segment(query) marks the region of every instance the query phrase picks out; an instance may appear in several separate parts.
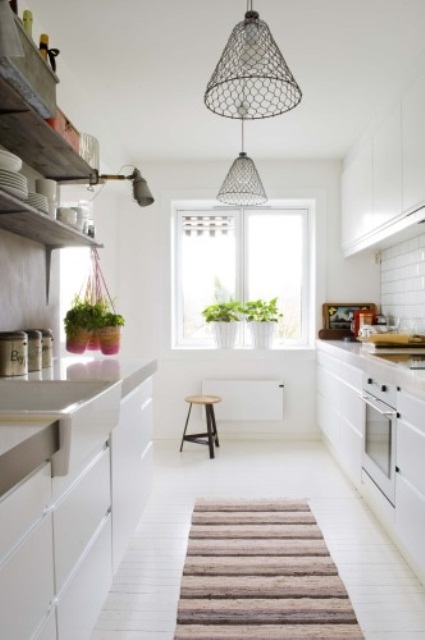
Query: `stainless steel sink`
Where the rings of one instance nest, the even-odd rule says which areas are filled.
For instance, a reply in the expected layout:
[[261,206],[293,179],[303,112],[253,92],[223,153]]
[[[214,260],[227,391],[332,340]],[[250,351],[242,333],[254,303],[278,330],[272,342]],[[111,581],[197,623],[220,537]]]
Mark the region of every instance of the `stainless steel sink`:
[[416,351],[409,349],[409,351],[392,353],[386,353],[372,352],[370,355],[383,361],[408,368],[417,370],[421,369],[425,369],[425,350],[416,350]]
[[12,425],[15,420],[32,422],[49,419],[59,422],[59,431],[60,449],[52,458],[53,475],[64,475],[77,465],[92,451],[107,439],[111,430],[118,424],[121,395],[121,381],[112,383],[101,381],[33,381],[8,379],[0,382],[0,420],[7,421]]

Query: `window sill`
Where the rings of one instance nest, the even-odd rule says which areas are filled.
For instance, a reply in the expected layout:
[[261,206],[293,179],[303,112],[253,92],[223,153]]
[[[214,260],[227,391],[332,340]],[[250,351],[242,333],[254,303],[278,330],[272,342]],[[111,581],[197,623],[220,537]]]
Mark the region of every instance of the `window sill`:
[[298,356],[304,354],[308,355],[315,354],[315,345],[301,345],[297,346],[283,346],[278,348],[266,349],[243,348],[223,349],[218,349],[214,347],[181,347],[165,350],[161,353],[161,357],[165,359],[222,360],[224,359],[231,360],[243,359],[241,360],[262,360],[267,359],[271,360],[280,359],[282,355],[289,356],[293,354]]

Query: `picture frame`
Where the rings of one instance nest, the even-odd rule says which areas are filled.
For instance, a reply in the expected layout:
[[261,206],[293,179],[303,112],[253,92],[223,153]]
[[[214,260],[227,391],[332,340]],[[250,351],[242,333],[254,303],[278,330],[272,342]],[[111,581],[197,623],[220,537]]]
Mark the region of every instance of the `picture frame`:
[[351,302],[339,303],[325,303],[322,305],[323,325],[323,329],[342,330],[351,330],[352,321],[354,320],[354,315],[355,311],[366,310],[370,311],[375,314],[377,313],[377,306],[373,303],[363,303]]

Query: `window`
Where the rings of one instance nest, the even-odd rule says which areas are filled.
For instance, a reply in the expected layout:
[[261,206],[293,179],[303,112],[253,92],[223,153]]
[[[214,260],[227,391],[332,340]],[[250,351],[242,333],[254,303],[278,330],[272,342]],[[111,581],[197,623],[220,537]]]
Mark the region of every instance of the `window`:
[[[174,347],[204,347],[213,346],[212,333],[201,313],[204,308],[215,301],[239,300],[244,302],[261,298],[268,300],[277,296],[280,309],[284,315],[279,325],[277,335],[277,346],[306,344],[308,333],[308,229],[309,207],[294,207],[291,202],[291,207],[267,208],[259,209],[177,208],[175,213],[174,236],[175,243],[173,309]],[[239,347],[250,346],[249,332],[242,328]]]

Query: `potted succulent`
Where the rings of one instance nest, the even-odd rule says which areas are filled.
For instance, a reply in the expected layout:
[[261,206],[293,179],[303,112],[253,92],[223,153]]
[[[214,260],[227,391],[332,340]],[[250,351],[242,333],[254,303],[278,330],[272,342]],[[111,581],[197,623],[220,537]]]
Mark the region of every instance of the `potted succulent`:
[[243,308],[242,312],[245,316],[252,335],[253,344],[255,348],[270,348],[272,343],[275,330],[278,320],[284,315],[279,311],[277,303],[278,298],[276,297],[268,301],[260,299],[253,301],[248,301]]
[[212,323],[217,348],[227,349],[233,347],[236,339],[238,324],[241,318],[242,307],[239,301],[230,300],[226,302],[218,302],[208,306],[201,312],[207,323]]

